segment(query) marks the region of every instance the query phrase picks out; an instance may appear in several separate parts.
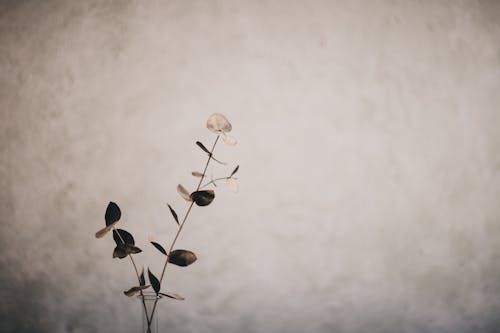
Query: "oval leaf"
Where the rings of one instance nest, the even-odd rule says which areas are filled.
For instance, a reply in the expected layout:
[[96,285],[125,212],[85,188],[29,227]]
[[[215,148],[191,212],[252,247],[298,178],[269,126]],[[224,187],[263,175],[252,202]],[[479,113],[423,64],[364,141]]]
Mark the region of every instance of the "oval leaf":
[[197,145],[205,152],[210,155],[211,155],[210,151],[199,141],[196,141],[196,145]]
[[213,190],[204,190],[200,191],[196,191],[191,194],[191,199],[199,206],[206,206],[210,204],[213,200],[215,196]]
[[177,191],[180,195],[183,198],[187,201],[190,202],[192,201],[188,191],[181,185],[179,184],[177,187]]
[[168,257],[168,261],[173,264],[184,267],[189,265],[195,262],[197,259],[196,255],[191,251],[178,249],[180,250],[175,250],[171,252],[170,253]]
[[108,226],[113,223],[117,222],[121,217],[121,211],[119,207],[116,203],[112,202],[109,202],[105,213],[105,217],[106,225]]
[[124,294],[129,297],[134,296],[134,295],[142,290],[149,288],[150,285],[140,285],[142,286],[137,286],[133,287],[126,291],[124,291]]
[[133,236],[128,232],[122,229],[116,229],[114,230],[113,231],[113,238],[116,244],[116,245],[120,245],[124,243],[126,244],[135,245],[135,242]]
[[239,192],[238,191],[238,185],[237,181],[233,178],[227,178],[226,181],[226,183],[231,190],[232,191],[235,193]]
[[195,171],[194,170],[191,174],[195,177],[196,177],[200,178],[204,176],[202,173]]
[[206,126],[209,130],[216,133],[225,132],[229,132],[232,130],[232,126],[229,122],[226,117],[219,113],[214,113],[208,118]]
[[178,294],[169,292],[164,292],[166,293],[159,293],[159,294],[173,299],[180,300],[184,300],[186,299],[182,296]]
[[153,241],[151,241],[151,244],[162,253],[162,254],[167,255],[167,252],[166,251],[160,244]]
[[232,136],[226,133],[222,132],[221,136],[224,142],[229,145],[234,146],[237,144],[237,140]]
[[143,251],[139,248],[133,245],[129,244],[125,244],[124,246],[126,254],[136,254],[141,252]]
[[159,281],[149,269],[148,267],[148,272],[149,280],[153,288],[157,294],[159,293],[160,289],[160,283]]
[[97,232],[96,231],[95,237],[97,238],[101,238],[106,235],[109,231],[111,231],[114,226],[117,222],[115,222],[101,229]]
[[168,204],[167,204],[169,208],[171,213],[178,225],[179,225],[179,222],[178,217],[176,213],[172,207]]

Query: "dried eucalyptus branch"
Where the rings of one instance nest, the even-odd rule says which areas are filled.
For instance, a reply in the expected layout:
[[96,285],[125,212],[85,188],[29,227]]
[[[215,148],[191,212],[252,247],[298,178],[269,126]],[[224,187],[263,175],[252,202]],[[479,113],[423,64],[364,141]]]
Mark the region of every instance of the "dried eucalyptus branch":
[[[235,167],[229,176],[212,179],[202,186],[209,164],[213,160],[220,164],[226,165],[214,157],[214,150],[220,138],[228,145],[235,145],[238,141],[228,133],[232,130],[232,126],[223,115],[216,113],[210,116],[207,122],[207,128],[217,135],[211,149],[207,149],[203,143],[196,141],[196,145],[208,155],[203,172],[192,171],[193,176],[200,178],[196,189],[190,193],[181,185],[177,185],[177,193],[190,204],[181,220],[171,205],[167,204],[171,214],[178,225],[178,229],[167,252],[162,245],[151,240],[151,244],[166,257],[159,280],[148,267],[148,277],[150,284],[146,285],[144,270],[139,274],[133,255],[143,251],[135,245],[134,237],[128,232],[122,229],[116,229],[115,226],[121,218],[121,210],[115,202],[109,202],[105,215],[105,226],[95,234],[96,238],[103,238],[109,231],[113,230],[113,236],[116,246],[113,252],[113,258],[122,259],[129,256],[140,284],[129,289],[123,293],[130,297],[138,293],[141,297],[148,328],[146,332],[150,332],[158,300],[162,296],[178,300],[184,300],[184,297],[172,292],[161,291],[161,287],[165,277],[166,269],[169,263],[182,267],[189,266],[198,259],[192,251],[181,249],[174,249],[177,240],[195,204],[201,207],[211,204],[215,197],[214,190],[203,190],[203,188],[211,184],[215,186],[217,181],[224,180],[232,191],[237,192],[238,186],[234,175],[239,169],[239,165]],[[144,301],[143,291],[151,286],[156,294],[155,302],[150,315]]]

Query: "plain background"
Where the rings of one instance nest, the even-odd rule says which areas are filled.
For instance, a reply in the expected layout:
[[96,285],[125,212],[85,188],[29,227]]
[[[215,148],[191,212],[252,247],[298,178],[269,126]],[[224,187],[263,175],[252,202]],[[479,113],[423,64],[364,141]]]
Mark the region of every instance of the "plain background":
[[185,295],[186,301],[165,300],[158,309],[162,332],[495,332],[500,325],[500,1],[364,1],[0,1],[0,202],[1,208],[0,273],[0,332],[139,332],[141,305],[121,293],[135,283],[131,262],[111,258],[113,243],[110,237],[98,241],[93,234],[104,225],[105,206],[111,199],[122,207],[121,226],[133,233],[143,252],[136,261],[159,275],[163,257],[147,242],[150,236],[167,247],[177,229],[166,206],[167,201],[182,215],[187,206],[174,190],[179,182],[192,190],[196,181],[189,172],[203,168],[204,155],[194,144],[196,139],[210,146],[215,136],[204,127],[207,117],[216,111],[225,114],[232,123],[238,146],[217,145],[216,155],[229,166],[212,165],[210,173],[223,176],[239,163],[240,193],[234,194],[221,185],[211,206],[195,209],[177,245],[196,252],[199,261],[187,268],[168,267],[165,290]]

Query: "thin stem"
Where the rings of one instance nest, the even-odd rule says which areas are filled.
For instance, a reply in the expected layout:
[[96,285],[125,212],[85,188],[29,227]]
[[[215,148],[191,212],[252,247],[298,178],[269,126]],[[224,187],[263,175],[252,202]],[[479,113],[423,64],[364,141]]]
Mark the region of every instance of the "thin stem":
[[[185,224],[193,206],[194,202],[192,201],[189,206],[180,225],[176,234],[167,253],[169,254],[171,253],[180,234],[184,225]],[[221,135],[218,135],[215,140],[214,144],[213,144],[211,149],[201,177],[196,189],[197,192],[199,190],[206,173],[209,163],[212,158],[213,152],[218,141]],[[165,272],[169,261],[167,255],[162,272],[160,279],[160,286],[164,276]],[[158,300],[156,298],[149,321],[152,322]]]
[[[141,290],[140,289],[140,293],[144,309],[148,325],[148,332],[151,332],[150,324],[151,325],[147,311],[147,310],[144,299],[143,291]],[[138,271],[137,266],[135,262],[131,253],[129,253],[128,256],[130,259],[132,263],[138,279],[139,284],[141,284],[140,277]],[[126,244],[123,238],[119,232],[118,231],[117,232],[115,227],[113,227],[113,229],[119,237],[123,245],[124,244],[125,245]]]
[[209,185],[213,183],[214,185],[216,182],[217,181],[226,179],[230,179],[231,178],[236,180],[238,179],[234,177],[230,177],[231,176],[227,177],[222,177],[211,180],[211,181],[204,184],[200,187],[200,189],[204,188]]

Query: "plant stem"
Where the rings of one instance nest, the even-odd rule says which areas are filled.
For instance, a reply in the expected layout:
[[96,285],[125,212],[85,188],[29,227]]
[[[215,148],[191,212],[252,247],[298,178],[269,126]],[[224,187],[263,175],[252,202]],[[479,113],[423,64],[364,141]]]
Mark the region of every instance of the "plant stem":
[[[171,253],[180,234],[184,225],[186,222],[189,215],[194,204],[192,200],[188,208],[175,236],[167,253],[169,254]],[[215,140],[214,144],[213,144],[211,149],[201,177],[196,189],[197,192],[199,190],[206,173],[209,164],[212,157],[213,152],[218,141],[221,135],[218,135]],[[162,272],[160,279],[160,286],[164,276],[165,272],[169,261],[167,255]],[[149,322],[152,322],[158,300],[156,299],[154,304]]]
[[[144,309],[148,325],[148,332],[151,332],[151,328],[150,327],[151,323],[148,315],[147,310],[144,299],[143,291],[141,290],[140,289],[140,293]],[[140,278],[136,264],[131,253],[128,254],[128,255],[132,263],[138,279],[139,284],[141,284]],[[125,245],[126,244],[120,233],[118,231],[117,232],[115,227],[113,227],[113,230],[116,232],[120,239],[123,245],[124,244]]]
[[221,178],[217,178],[212,180],[211,181],[204,184],[200,187],[200,189],[204,188],[209,185],[213,183],[214,185],[216,182],[217,181],[226,179],[230,179],[231,178],[236,180],[239,178],[231,177],[219,177]]

